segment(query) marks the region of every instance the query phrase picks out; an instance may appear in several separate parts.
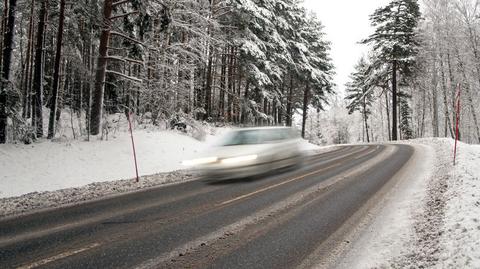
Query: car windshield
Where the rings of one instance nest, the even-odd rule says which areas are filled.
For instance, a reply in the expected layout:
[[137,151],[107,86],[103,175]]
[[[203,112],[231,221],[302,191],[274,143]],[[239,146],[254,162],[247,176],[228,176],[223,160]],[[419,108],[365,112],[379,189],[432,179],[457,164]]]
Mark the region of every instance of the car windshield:
[[285,140],[293,137],[292,133],[294,133],[289,129],[269,129],[245,130],[235,131],[229,134],[224,138],[220,144],[222,146],[250,145],[256,144],[273,143],[283,140]]

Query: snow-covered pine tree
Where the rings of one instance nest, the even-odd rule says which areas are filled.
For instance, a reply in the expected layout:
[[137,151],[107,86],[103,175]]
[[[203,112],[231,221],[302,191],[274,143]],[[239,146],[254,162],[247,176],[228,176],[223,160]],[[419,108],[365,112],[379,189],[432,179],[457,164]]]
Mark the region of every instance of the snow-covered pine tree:
[[323,30],[323,26],[313,15],[309,14],[305,24],[300,29],[300,40],[305,46],[299,46],[300,55],[303,55],[298,62],[297,67],[298,76],[305,86],[304,87],[302,130],[302,136],[305,137],[305,128],[309,106],[313,106],[315,109],[322,110],[327,102],[327,95],[333,93],[333,87],[332,76],[334,67],[329,56],[330,48],[330,43],[326,41]]
[[373,86],[369,84],[369,65],[363,56],[355,66],[355,70],[350,76],[351,81],[346,84],[346,90],[347,96],[344,98],[350,102],[347,107],[349,114],[353,114],[355,111],[359,111],[362,115],[365,127],[366,137],[367,142],[370,142],[368,119],[371,112],[371,107],[374,100],[374,95]]
[[421,15],[419,5],[417,0],[392,0],[389,4],[384,7],[377,9],[370,18],[372,25],[375,29],[374,33],[361,43],[372,44],[377,57],[385,63],[389,63],[392,67],[392,77],[391,81],[392,89],[392,140],[398,140],[397,119],[397,79],[398,73],[406,75],[410,73],[412,65],[418,52],[419,42],[417,36],[417,28]]

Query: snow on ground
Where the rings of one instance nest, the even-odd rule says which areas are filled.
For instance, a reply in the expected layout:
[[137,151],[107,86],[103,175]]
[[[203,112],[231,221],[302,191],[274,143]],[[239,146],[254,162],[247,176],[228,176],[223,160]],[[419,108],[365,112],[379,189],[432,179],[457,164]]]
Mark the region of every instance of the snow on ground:
[[165,184],[183,182],[196,179],[194,175],[184,171],[176,171],[172,172],[152,175],[142,177],[138,184],[132,179],[101,182],[97,182],[79,187],[74,187],[52,191],[38,192],[33,192],[19,196],[0,199],[0,218],[15,215],[32,212],[37,210],[46,209],[81,203],[97,199],[102,199],[129,192],[138,191]]
[[[110,137],[108,141],[93,141],[51,142],[46,140],[29,145],[17,144],[0,145],[0,198],[16,196],[32,192],[49,191],[86,185],[91,183],[134,178],[135,172],[130,135],[125,132],[117,132],[116,138]],[[182,169],[181,161],[191,157],[203,148],[205,144],[190,137],[177,132],[161,131],[135,131],[134,136],[136,144],[139,171],[140,175],[149,175]]]
[[445,213],[446,221],[444,229],[444,233],[441,239],[441,244],[446,247],[441,256],[441,263],[444,267],[455,268],[480,268],[480,145],[473,146],[471,145],[460,144],[460,149],[458,163],[453,173],[449,175],[451,179],[446,195],[448,198],[446,211]]
[[480,268],[480,191],[479,187],[480,173],[480,146],[459,143],[458,161],[457,166],[453,167],[453,139],[418,139],[407,143],[423,145],[429,147],[422,150],[417,173],[406,177],[386,197],[384,203],[377,208],[375,215],[367,227],[361,233],[357,241],[350,247],[342,261],[338,264],[337,268]]

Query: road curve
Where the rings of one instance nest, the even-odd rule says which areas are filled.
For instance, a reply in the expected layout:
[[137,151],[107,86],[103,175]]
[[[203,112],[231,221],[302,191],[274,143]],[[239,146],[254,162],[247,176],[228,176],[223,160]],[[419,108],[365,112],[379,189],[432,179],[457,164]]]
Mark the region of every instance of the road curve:
[[367,145],[361,146],[344,146],[330,152],[308,157],[300,169],[278,173],[272,173],[256,178],[215,181],[204,179],[137,192],[93,202],[8,219],[0,220],[0,268],[293,268],[298,266],[354,214],[397,173],[412,156],[414,148],[404,145]]

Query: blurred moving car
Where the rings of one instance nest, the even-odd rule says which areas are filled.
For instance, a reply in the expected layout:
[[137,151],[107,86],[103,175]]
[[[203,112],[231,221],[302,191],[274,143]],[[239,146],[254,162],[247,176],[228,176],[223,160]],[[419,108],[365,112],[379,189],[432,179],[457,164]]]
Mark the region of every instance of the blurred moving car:
[[238,178],[252,176],[287,167],[292,167],[297,166],[301,163],[303,156],[300,144],[300,137],[293,128],[281,127],[263,127],[261,128],[251,128],[234,130],[229,132],[202,157],[197,159],[184,162],[184,165],[191,166],[199,170],[203,175],[213,178]]

